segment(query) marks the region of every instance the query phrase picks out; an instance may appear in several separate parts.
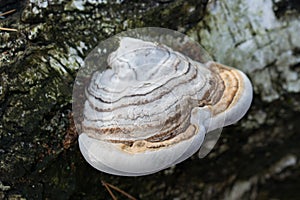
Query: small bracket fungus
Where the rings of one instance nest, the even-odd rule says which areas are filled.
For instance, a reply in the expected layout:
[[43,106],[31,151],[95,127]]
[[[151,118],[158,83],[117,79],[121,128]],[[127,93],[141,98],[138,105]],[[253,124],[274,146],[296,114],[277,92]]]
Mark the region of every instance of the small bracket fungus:
[[85,91],[86,98],[83,110],[83,116],[81,122],[81,133],[79,137],[79,147],[84,157],[93,167],[104,172],[117,175],[136,176],[154,173],[183,161],[199,150],[203,142],[205,135],[212,131],[237,122],[247,112],[252,100],[252,86],[245,74],[240,71],[212,61],[203,63],[196,61],[165,45],[158,43],[130,37],[119,37],[119,47],[107,56],[107,69],[93,72]]

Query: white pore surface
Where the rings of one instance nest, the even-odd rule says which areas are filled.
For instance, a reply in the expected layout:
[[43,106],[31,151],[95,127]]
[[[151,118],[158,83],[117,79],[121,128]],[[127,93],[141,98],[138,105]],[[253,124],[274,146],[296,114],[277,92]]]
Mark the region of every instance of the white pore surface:
[[153,150],[149,150],[145,152],[132,154],[121,150],[118,145],[102,141],[88,137],[84,132],[79,137],[79,146],[82,153],[87,162],[97,169],[104,172],[116,175],[129,176],[137,176],[150,174],[161,170],[167,168],[180,162],[188,158],[198,150],[202,143],[204,138],[205,132],[204,128],[202,126],[198,131],[198,132],[195,136],[189,139],[168,147],[160,148],[159,151]]

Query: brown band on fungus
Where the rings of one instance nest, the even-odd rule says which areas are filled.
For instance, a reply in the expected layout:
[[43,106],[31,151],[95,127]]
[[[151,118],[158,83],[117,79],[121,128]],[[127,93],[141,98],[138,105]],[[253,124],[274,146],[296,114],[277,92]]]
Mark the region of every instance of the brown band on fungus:
[[[185,116],[184,121],[179,120],[182,118],[182,117],[180,112],[179,112],[172,117],[168,118],[166,121],[164,125],[168,125],[167,128],[162,129],[161,131],[154,135],[144,139],[146,140],[144,141],[151,142],[155,142],[168,140],[173,138],[180,134],[186,130],[188,125],[189,125],[189,118]],[[130,132],[134,131],[132,128],[126,127],[115,126],[111,127],[101,127],[97,128],[93,126],[87,126],[83,125],[83,132],[87,134],[89,136],[93,138],[102,140],[107,140],[103,136],[104,135],[125,134],[125,135],[130,133]],[[132,143],[136,140],[120,139],[118,140],[114,139],[109,139],[106,141],[109,141],[115,143],[124,143],[122,144],[132,145]],[[102,137],[99,136],[101,135]]]
[[129,153],[138,153],[143,152],[147,150],[154,150],[158,149],[162,147],[166,147],[189,139],[195,135],[197,133],[198,127],[195,127],[197,126],[191,124],[183,133],[176,136],[171,139],[163,141],[157,142],[149,142],[145,140],[139,140],[134,142],[130,145],[124,144],[120,144],[120,148],[125,151]]
[[222,78],[219,73],[220,71],[218,67],[213,65],[214,64],[210,64],[209,67],[212,73],[212,76],[210,80],[208,80],[209,88],[205,93],[202,99],[198,100],[198,106],[201,107],[208,106],[212,106],[219,102],[220,101],[222,96],[223,96],[225,86]]
[[214,115],[218,114],[225,111],[227,109],[235,104],[239,98],[242,92],[243,88],[243,82],[242,84],[243,79],[237,70],[231,68],[218,63],[213,62],[208,66],[212,69],[219,75],[223,83],[224,87],[222,95],[218,102],[211,107],[212,110]]

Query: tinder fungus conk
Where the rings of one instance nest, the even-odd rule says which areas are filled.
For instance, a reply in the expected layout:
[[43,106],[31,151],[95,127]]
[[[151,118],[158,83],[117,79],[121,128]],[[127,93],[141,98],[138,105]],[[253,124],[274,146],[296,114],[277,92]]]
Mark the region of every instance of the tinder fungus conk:
[[238,70],[212,61],[202,63],[194,60],[163,44],[130,37],[119,37],[119,46],[107,58],[107,66],[105,70],[93,72],[85,88],[86,99],[83,108],[83,118],[81,122],[81,132],[79,138],[80,149],[85,159],[96,169],[112,174],[128,176],[136,176],[154,173],[183,161],[199,150],[203,142],[205,135],[214,130],[234,123],[241,119],[248,109],[252,100],[252,86],[245,74]]

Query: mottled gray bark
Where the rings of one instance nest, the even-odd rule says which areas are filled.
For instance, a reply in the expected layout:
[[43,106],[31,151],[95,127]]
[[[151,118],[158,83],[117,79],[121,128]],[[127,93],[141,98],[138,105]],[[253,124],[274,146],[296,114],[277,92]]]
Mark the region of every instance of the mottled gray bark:
[[[64,0],[44,1],[40,0],[20,1],[14,0],[0,2],[0,12],[15,8],[17,11],[0,20],[0,27],[19,29],[18,32],[0,31],[0,177],[0,199],[110,199],[109,194],[101,184],[101,180],[110,183],[141,199],[297,199],[300,195],[299,133],[300,123],[300,44],[299,3],[294,0],[256,0],[252,1],[238,0],[198,1],[171,0],[133,1],[94,1]],[[71,115],[71,103],[72,87],[77,71],[82,64],[85,57],[100,41],[123,30],[145,26],[153,26],[169,28],[185,33],[201,43],[218,62],[241,69],[247,73],[252,80],[255,94],[252,106],[244,119],[235,125],[224,129],[220,139],[214,149],[207,157],[200,159],[196,155],[173,168],[145,177],[130,178],[113,176],[96,171],[85,162],[79,151]],[[123,195],[115,193],[122,199]]]

